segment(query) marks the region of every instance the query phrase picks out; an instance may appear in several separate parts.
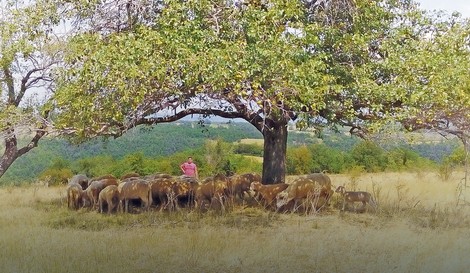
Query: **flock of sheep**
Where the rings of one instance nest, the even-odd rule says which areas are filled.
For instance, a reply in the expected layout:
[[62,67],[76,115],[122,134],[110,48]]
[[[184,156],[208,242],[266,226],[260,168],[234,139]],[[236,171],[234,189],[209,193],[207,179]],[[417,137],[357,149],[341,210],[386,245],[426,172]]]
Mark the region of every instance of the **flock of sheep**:
[[[76,209],[87,207],[99,210],[100,213],[118,211],[130,212],[130,206],[138,204],[146,210],[153,205],[161,209],[171,210],[186,207],[201,209],[205,209],[214,205],[224,208],[227,202],[241,202],[254,199],[265,208],[284,211],[289,210],[293,212],[302,209],[306,212],[313,210],[317,211],[329,205],[329,201],[334,192],[332,186],[330,178],[324,173],[315,173],[297,177],[291,184],[282,183],[269,185],[261,185],[261,178],[259,174],[250,173],[230,176],[218,175],[206,178],[201,181],[191,177],[183,176],[174,176],[159,173],[142,177],[135,174],[130,174],[118,179],[110,175],[90,179],[84,175],[76,175],[70,179],[67,188],[67,202],[69,208]],[[368,204],[375,208],[376,204],[369,192],[347,192],[343,186],[339,186],[335,191],[343,197],[343,204],[342,211],[355,202],[362,202],[362,210]]]

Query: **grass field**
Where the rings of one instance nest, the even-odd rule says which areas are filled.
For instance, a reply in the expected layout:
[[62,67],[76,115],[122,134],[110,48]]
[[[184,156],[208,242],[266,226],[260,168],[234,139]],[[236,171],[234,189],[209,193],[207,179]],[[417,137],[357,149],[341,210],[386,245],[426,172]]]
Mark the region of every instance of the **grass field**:
[[152,211],[139,214],[128,214],[102,215],[87,210],[71,211],[66,208],[64,187],[24,187],[0,188],[0,272],[468,272],[470,245],[470,206],[457,206],[457,186],[462,175],[457,173],[450,182],[440,182],[436,174],[410,173],[388,173],[358,176],[342,175],[331,175],[333,184],[374,192],[379,204],[379,210],[358,214],[338,211],[340,200],[334,196],[332,207],[317,215],[280,214],[253,207],[238,207],[227,213],[212,211],[204,213],[184,210],[172,213]]

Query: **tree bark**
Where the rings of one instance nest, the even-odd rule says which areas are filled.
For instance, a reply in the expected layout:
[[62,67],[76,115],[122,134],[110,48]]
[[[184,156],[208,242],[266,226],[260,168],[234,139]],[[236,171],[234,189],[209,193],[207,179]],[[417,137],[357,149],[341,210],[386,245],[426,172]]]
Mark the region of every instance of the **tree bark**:
[[25,146],[20,149],[18,149],[17,139],[14,130],[10,129],[5,139],[5,150],[3,154],[0,159],[0,177],[2,177],[15,160],[37,146],[39,141],[46,133],[46,131],[41,129],[37,130],[35,135],[29,143]]
[[287,122],[277,122],[268,129],[263,130],[264,144],[263,160],[263,164],[262,183],[266,184],[285,183],[286,167],[286,160],[287,138],[288,133],[287,126]]
[[0,160],[0,177],[2,176],[16,159],[18,157],[18,153],[16,136],[14,135],[12,130],[10,130],[9,134],[5,138],[5,150]]

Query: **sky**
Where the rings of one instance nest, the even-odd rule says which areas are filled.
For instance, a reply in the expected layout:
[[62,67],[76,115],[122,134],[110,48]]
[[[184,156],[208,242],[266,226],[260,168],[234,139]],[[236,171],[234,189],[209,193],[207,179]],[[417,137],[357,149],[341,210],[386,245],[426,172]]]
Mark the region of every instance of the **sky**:
[[442,10],[446,11],[450,13],[457,11],[461,13],[463,17],[465,17],[470,18],[470,1],[468,0],[414,0],[419,3],[420,3],[420,7],[424,9],[431,10]]

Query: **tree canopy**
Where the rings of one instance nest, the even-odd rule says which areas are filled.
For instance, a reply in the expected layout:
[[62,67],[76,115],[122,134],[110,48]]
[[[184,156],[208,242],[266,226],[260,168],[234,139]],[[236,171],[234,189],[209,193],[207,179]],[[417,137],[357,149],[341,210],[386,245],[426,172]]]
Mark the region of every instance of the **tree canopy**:
[[[469,94],[463,79],[468,73],[468,22],[459,19],[437,21],[418,9],[414,2],[396,0],[264,1],[91,1],[64,1],[64,5],[71,13],[76,27],[83,30],[69,40],[65,57],[66,65],[61,71],[54,100],[58,115],[54,123],[57,128],[85,139],[101,135],[119,136],[137,125],[174,121],[190,114],[216,115],[229,118],[242,118],[254,125],[264,136],[263,182],[284,181],[287,123],[295,120],[300,127],[336,125],[351,126],[351,132],[363,135],[372,129],[370,125],[401,121],[409,130],[433,125],[442,113],[451,124],[468,124]],[[454,78],[444,74],[442,67],[450,62],[456,64],[446,66],[445,74],[458,75]],[[466,118],[464,123],[452,117],[456,115]]]

